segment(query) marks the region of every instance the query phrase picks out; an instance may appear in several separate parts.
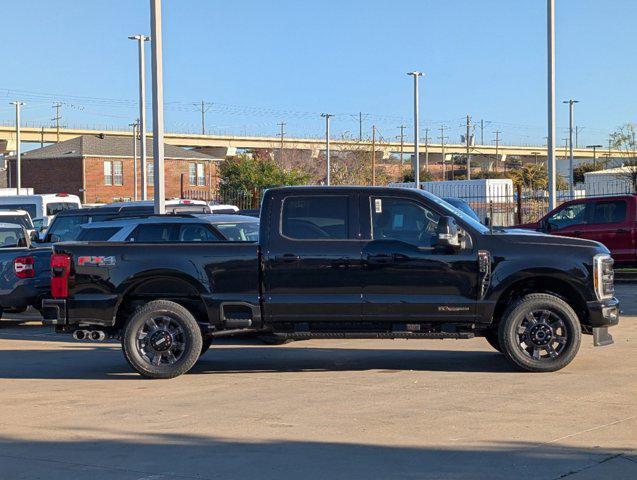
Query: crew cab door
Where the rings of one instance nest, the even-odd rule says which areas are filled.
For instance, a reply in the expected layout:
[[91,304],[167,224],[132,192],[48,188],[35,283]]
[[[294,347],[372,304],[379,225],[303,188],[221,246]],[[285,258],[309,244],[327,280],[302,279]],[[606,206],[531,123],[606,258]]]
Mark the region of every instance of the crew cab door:
[[633,225],[629,217],[629,206],[626,199],[598,199],[589,202],[589,218],[588,223],[582,230],[581,237],[601,242],[610,250],[613,257],[617,262],[631,262],[635,260],[635,250]]
[[464,321],[471,322],[475,319],[478,290],[478,273],[477,250],[472,247],[452,252],[437,248],[436,228],[442,213],[438,207],[424,200],[390,195],[361,195],[361,213],[363,236],[367,239],[362,250],[363,269],[363,321]]
[[548,233],[555,235],[571,237],[581,237],[584,230],[587,226],[589,215],[589,209],[591,204],[585,200],[570,202],[559,207],[552,213],[547,216],[544,222],[545,228]]
[[264,310],[267,322],[359,321],[361,314],[361,260],[357,200],[357,194],[339,190],[333,192],[290,193],[279,193],[272,198],[271,215],[277,218],[260,219],[269,225],[268,238],[262,253],[264,260]]

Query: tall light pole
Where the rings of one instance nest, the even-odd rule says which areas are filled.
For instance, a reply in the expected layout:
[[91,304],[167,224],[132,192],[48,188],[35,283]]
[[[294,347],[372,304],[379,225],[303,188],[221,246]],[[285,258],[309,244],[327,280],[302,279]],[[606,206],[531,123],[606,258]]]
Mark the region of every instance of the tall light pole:
[[25,104],[20,101],[9,102],[10,104],[15,106],[15,121],[16,143],[16,192],[19,196],[21,192],[21,147],[20,124],[20,107]]
[[580,103],[576,100],[570,99],[562,102],[569,105],[569,177],[569,193],[570,199],[574,199],[574,190],[573,167],[573,134],[574,132],[573,123],[574,103]]
[[547,108],[547,118],[548,122],[547,145],[548,181],[549,201],[548,210],[553,210],[556,206],[556,182],[557,176],[555,154],[555,48],[555,31],[554,24],[555,0],[547,0]]
[[133,172],[134,194],[134,201],[138,201],[138,160],[137,137],[137,133],[139,126],[140,120],[138,119],[133,123],[129,124],[130,127],[132,127],[133,139]]
[[597,166],[597,159],[596,152],[597,148],[603,148],[603,145],[595,144],[597,145],[587,145],[586,148],[592,148],[593,150],[593,164],[596,169]]
[[151,40],[152,76],[153,131],[154,175],[154,214],[165,214],[165,209],[164,138],[163,97],[163,69],[162,46],[162,31],[161,0],[150,0],[151,14]]
[[414,116],[414,145],[415,167],[414,177],[415,179],[415,188],[420,188],[420,170],[419,147],[419,98],[418,81],[419,77],[423,75],[422,72],[414,71],[406,74],[413,76],[414,82],[413,88]]
[[331,181],[331,177],[330,154],[330,119],[333,115],[328,113],[324,113],[320,116],[325,118],[325,134],[326,156],[326,185],[330,187]]
[[147,166],[146,129],[145,104],[146,100],[145,85],[145,46],[144,42],[149,41],[151,37],[140,34],[128,36],[129,39],[137,41],[138,45],[139,95],[139,129],[141,148],[141,171],[142,193],[142,200],[147,200]]

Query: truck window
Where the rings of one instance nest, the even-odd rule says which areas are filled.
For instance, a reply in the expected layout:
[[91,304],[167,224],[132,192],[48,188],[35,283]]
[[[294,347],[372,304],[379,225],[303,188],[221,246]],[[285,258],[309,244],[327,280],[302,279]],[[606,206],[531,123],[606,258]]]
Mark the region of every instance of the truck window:
[[417,202],[407,199],[387,197],[372,197],[371,202],[372,232],[372,239],[386,239],[402,241],[420,247],[433,247],[436,242],[436,230],[440,216]]
[[82,228],[77,238],[78,241],[107,241],[121,229],[120,227],[110,227],[108,228]]
[[57,216],[47,232],[47,241],[54,242],[75,240],[80,232],[80,224],[88,223],[90,219],[87,215],[74,215],[72,216]]
[[29,217],[25,215],[0,215],[0,221],[4,223],[8,223],[20,225],[28,229],[33,229],[34,226]]
[[139,225],[126,239],[125,241],[143,243],[159,243],[176,241],[176,231],[174,224],[146,224],[144,225]]
[[593,209],[592,221],[591,222],[595,224],[616,223],[620,223],[624,221],[626,217],[626,202],[622,200],[616,201],[599,201],[595,202]]
[[305,197],[295,196],[285,198],[283,203],[281,233],[285,237],[301,240],[320,239],[348,239],[348,196],[319,196]]
[[74,203],[64,202],[54,202],[46,204],[46,215],[51,216],[55,215],[62,211],[70,210],[74,210],[78,209],[78,205]]
[[550,216],[548,218],[548,222],[552,229],[559,230],[571,226],[586,223],[586,203],[582,202],[583,203],[572,204],[560,209]]
[[37,208],[35,204],[31,203],[16,203],[14,204],[1,204],[0,207],[1,210],[22,210],[27,211],[32,218],[37,218]]
[[26,240],[23,233],[22,229],[16,228],[0,228],[0,248],[25,247],[26,245]]
[[192,224],[185,224],[180,226],[179,235],[178,237],[180,242],[217,242],[224,240],[204,225]]

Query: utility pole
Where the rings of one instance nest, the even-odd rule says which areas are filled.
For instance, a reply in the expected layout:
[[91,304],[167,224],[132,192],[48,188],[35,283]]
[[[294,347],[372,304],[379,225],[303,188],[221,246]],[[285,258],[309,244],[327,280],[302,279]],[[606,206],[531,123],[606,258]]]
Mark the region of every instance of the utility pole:
[[415,164],[414,168],[415,188],[420,188],[420,169],[419,146],[419,92],[418,88],[419,86],[418,81],[419,77],[423,75],[421,72],[414,71],[407,74],[413,76],[414,82],[413,90],[414,126],[414,148]]
[[151,36],[152,80],[153,124],[154,177],[154,214],[165,214],[165,193],[164,150],[163,81],[162,34],[162,10],[161,0],[150,0],[151,12]]
[[612,153],[611,148],[612,150],[612,138],[609,138],[608,141],[608,160],[607,167],[610,162],[611,157]]
[[127,37],[138,42],[138,55],[139,107],[139,130],[141,153],[141,184],[142,200],[147,201],[147,156],[146,133],[146,93],[145,70],[145,42],[150,40],[149,36],[138,34]]
[[425,128],[425,171],[429,173],[429,142],[428,134],[429,132],[429,128]]
[[362,112],[359,112],[359,142],[363,141],[362,140]]
[[400,130],[400,134],[398,138],[400,139],[400,172],[402,176],[402,172],[404,160],[404,129],[407,128],[403,125],[402,125],[398,127]]
[[137,142],[138,138],[139,118],[128,126],[132,127],[133,139],[133,173],[134,195],[134,201],[138,201],[138,155]]
[[[495,171],[499,170],[498,169],[498,165],[499,159],[498,160],[499,152],[499,143],[500,139],[499,134],[502,133],[498,130],[494,131],[495,135]],[[506,171],[506,163],[504,167]]]
[[376,129],[375,125],[372,125],[372,150],[371,154],[372,174],[372,186],[376,186],[376,166],[375,157],[376,151],[375,153],[376,141]]
[[279,165],[282,166],[283,164],[283,158],[284,136],[285,134],[284,129],[286,123],[282,121],[283,122],[281,122],[277,124],[280,128],[280,132],[279,134],[280,138],[279,157]]
[[441,125],[440,129],[441,135],[439,138],[441,139],[441,152],[442,156],[443,176],[443,180],[446,180],[446,171],[445,150],[445,138],[444,134],[445,126]]
[[16,100],[16,101],[9,103],[15,106],[15,123],[16,145],[16,192],[19,196],[21,192],[21,143],[20,128],[21,124],[20,115],[20,108],[24,103]]
[[586,127],[575,126],[575,148],[579,148],[579,139],[578,141],[579,135],[579,131]]
[[466,117],[466,157],[467,179],[471,179],[471,172],[470,167],[471,169],[470,154],[470,126],[471,118],[468,114]]
[[603,148],[603,146],[601,145],[595,144],[597,145],[587,145],[586,148],[592,148],[593,150],[593,165],[595,169],[597,166],[597,159],[596,152],[597,148]]
[[201,117],[201,135],[205,135],[206,130],[205,125],[205,115],[207,111],[211,108],[213,104],[212,103],[208,103],[203,100],[202,100],[199,105],[198,103],[192,104],[200,111]]
[[484,145],[484,121],[482,118],[480,122],[481,140],[481,145]]
[[330,119],[333,115],[328,113],[324,113],[320,115],[325,118],[325,132],[326,154],[326,183],[329,187],[331,183],[331,177],[330,154]]
[[570,199],[574,199],[574,192],[573,169],[573,134],[574,132],[573,123],[574,103],[580,103],[576,100],[570,99],[562,102],[569,105],[569,177],[568,175],[569,183],[569,193]]
[[554,22],[555,6],[555,0],[547,0],[547,124],[548,128],[547,139],[548,185],[549,199],[548,211],[552,211],[556,206],[556,182],[557,178],[555,154],[555,50],[555,26]]
[[54,104],[52,108],[56,108],[56,113],[54,118],[51,120],[55,122],[56,134],[56,142],[59,143],[60,141],[60,120],[61,118],[60,113],[60,109],[62,105],[62,103],[58,102]]
[[44,146],[44,126],[41,126],[40,139],[41,148],[45,147]]

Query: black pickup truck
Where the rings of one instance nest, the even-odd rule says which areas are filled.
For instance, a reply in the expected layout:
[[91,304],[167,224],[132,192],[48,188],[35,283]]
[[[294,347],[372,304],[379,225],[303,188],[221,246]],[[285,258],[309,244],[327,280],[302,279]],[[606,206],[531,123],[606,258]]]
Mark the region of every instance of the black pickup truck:
[[124,355],[132,367],[146,377],[171,378],[187,372],[216,337],[242,334],[269,333],[281,339],[348,338],[468,339],[480,335],[522,370],[555,371],[569,364],[578,351],[582,333],[594,335],[594,345],[613,343],[607,328],[619,322],[619,310],[613,287],[613,261],[604,245],[592,241],[551,236],[529,231],[502,231],[488,228],[436,196],[417,189],[361,187],[286,187],[267,190],[262,205],[259,242],[242,242],[158,244],[82,242],[55,244],[52,260],[52,297],[43,302],[45,322],[80,339],[121,338]]

